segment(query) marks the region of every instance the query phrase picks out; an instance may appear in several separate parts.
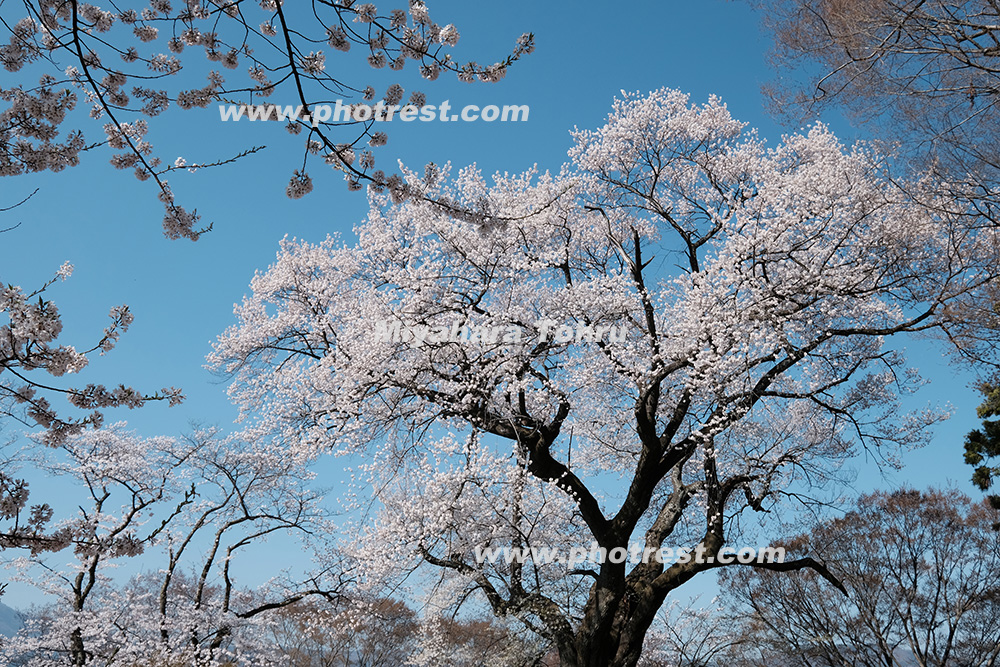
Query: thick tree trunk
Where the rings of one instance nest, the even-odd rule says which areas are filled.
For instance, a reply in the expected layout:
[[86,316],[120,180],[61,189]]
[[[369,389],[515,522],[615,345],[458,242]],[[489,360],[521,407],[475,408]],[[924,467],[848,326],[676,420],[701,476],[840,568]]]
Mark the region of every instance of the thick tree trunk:
[[640,658],[645,636],[663,600],[649,591],[639,595],[621,582],[616,586],[596,586],[587,605],[584,619],[571,642],[559,647],[560,667],[635,667]]
[[559,667],[635,667],[640,659],[645,633],[638,635],[631,634],[612,636],[610,632],[606,637],[594,637],[578,640],[574,646],[559,651]]
[[87,656],[82,636],[82,632],[81,628],[75,628],[71,634],[70,641],[70,652],[71,664],[75,667],[84,666],[87,662]]

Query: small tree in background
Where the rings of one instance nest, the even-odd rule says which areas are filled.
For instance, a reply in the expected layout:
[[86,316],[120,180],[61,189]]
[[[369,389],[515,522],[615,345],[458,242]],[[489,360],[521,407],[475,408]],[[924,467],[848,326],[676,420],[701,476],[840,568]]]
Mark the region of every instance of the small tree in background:
[[[74,546],[73,561],[67,566],[54,562],[60,555],[35,554],[17,561],[19,577],[55,599],[0,648],[0,653],[10,664],[96,666],[180,664],[216,667],[236,661],[241,665],[284,665],[281,653],[266,638],[274,611],[311,597],[336,601],[351,588],[346,567],[334,557],[327,514],[311,485],[311,475],[300,465],[272,451],[202,433],[187,439],[140,438],[116,425],[71,436],[55,450],[38,444],[33,461],[37,469],[63,482],[69,498],[77,491],[87,497],[75,515],[61,519],[55,526]],[[246,555],[270,536],[286,539],[286,547],[313,549],[324,554],[325,566],[299,576],[274,569],[267,582],[254,588],[239,585],[240,568],[252,567]],[[113,577],[113,570],[124,561],[141,555],[145,573],[126,586]]]
[[1000,536],[991,528],[998,514],[984,502],[976,503],[956,491],[904,491],[878,492],[859,498],[855,509],[841,518],[823,521],[808,532],[782,542],[790,554],[812,553],[826,562],[847,588],[848,596],[830,595],[827,584],[808,571],[797,577],[782,577],[763,571],[728,570],[723,573],[723,589],[732,600],[738,616],[750,610],[734,633],[745,632],[743,657],[726,663],[759,667],[778,664],[792,667],[856,665],[860,667],[890,667],[906,665],[993,665],[1000,659],[1000,629],[995,622],[1000,610]]

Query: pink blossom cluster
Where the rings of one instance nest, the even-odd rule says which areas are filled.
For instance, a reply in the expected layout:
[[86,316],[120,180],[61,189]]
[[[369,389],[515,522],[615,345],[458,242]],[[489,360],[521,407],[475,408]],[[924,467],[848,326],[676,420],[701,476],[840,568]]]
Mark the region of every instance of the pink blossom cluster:
[[[174,105],[187,111],[238,96],[248,101],[287,89],[307,110],[327,97],[327,90],[344,86],[327,67],[325,52],[314,47],[317,43],[345,53],[353,44],[365,49],[370,67],[401,70],[407,61],[416,61],[425,80],[435,80],[441,72],[452,72],[463,80],[498,81],[513,62],[534,49],[531,34],[521,35],[512,54],[489,67],[455,63],[445,51],[456,44],[460,35],[452,24],[442,26],[432,21],[422,0],[410,0],[408,9],[395,9],[385,16],[372,3],[313,2],[313,12],[287,12],[281,2],[235,3],[147,0],[109,6],[56,0],[31,0],[23,4],[24,17],[13,5],[3,5],[0,14],[7,33],[6,43],[0,42],[0,64],[11,74],[52,68],[36,81],[10,79],[0,90],[0,176],[64,169],[79,164],[81,152],[94,147],[83,131],[85,121],[74,112],[82,98],[93,119],[103,119],[104,141],[115,151],[110,160],[117,169],[130,169],[140,181],[152,180],[164,195],[169,192],[165,176],[178,167],[163,161],[146,137],[146,122]],[[350,131],[333,122],[311,127],[304,121],[288,123],[293,135],[308,127],[307,154],[309,142],[318,142],[329,152],[339,153],[338,145],[384,145],[388,139],[359,122]],[[164,200],[164,230],[167,237],[197,239],[205,230],[197,214],[177,205],[171,192]],[[232,73],[210,70],[206,85],[193,87],[182,74],[192,63],[192,47],[201,50],[208,62]],[[351,189],[359,189],[361,181],[385,188],[385,175],[370,167],[357,168],[340,160]],[[292,198],[304,196],[309,178],[303,169],[287,192]],[[259,151],[252,148],[237,155],[197,166],[219,166]],[[403,88],[396,82],[387,87],[385,99],[401,100]],[[372,99],[375,88],[361,84],[353,87]],[[333,141],[337,134],[357,132],[351,142]],[[423,98],[416,90],[410,99]]]
[[[78,373],[89,364],[88,354],[97,351],[103,354],[113,349],[120,336],[133,323],[133,316],[126,305],[113,307],[109,313],[111,321],[98,342],[88,350],[80,352],[74,346],[57,343],[63,326],[57,305],[41,296],[58,279],[67,280],[74,269],[67,261],[58,271],[54,278],[30,293],[15,285],[0,285],[0,315],[8,320],[0,326],[0,395],[26,407],[26,418],[46,430],[45,439],[52,444],[58,444],[68,436],[79,432],[86,426],[100,427],[103,422],[101,409],[115,407],[137,408],[152,400],[166,400],[173,406],[183,399],[179,389],[172,388],[150,395],[122,385],[110,389],[102,385],[88,384],[81,388],[54,388],[36,378],[40,371],[54,378]],[[62,419],[48,398],[53,393],[62,393],[74,407],[91,411],[89,415],[80,418]]]

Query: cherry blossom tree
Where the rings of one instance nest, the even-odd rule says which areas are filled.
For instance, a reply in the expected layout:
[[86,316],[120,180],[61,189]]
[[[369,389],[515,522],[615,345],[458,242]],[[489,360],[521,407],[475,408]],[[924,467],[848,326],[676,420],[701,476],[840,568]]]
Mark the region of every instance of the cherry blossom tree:
[[[863,145],[846,147],[821,123],[769,146],[715,98],[696,106],[681,92],[663,89],[644,96],[627,93],[597,131],[576,130],[569,162],[557,173],[496,174],[490,183],[476,168],[405,171],[406,186],[421,195],[400,200],[376,193],[354,246],[332,237],[318,243],[285,239],[273,266],[253,278],[250,295],[236,308],[237,323],[219,338],[209,362],[233,378],[229,393],[242,410],[246,438],[269,441],[295,458],[335,451],[351,466],[355,488],[344,497],[355,521],[349,527],[364,586],[402,585],[416,569],[441,605],[483,604],[554,643],[564,667],[633,667],[640,658],[644,638],[668,595],[696,576],[718,568],[720,548],[754,538],[753,517],[806,499],[861,448],[891,466],[906,448],[922,444],[941,411],[900,411],[898,399],[921,383],[894,341],[900,336],[948,331],[959,308],[998,276],[997,230],[985,227],[923,180],[894,178],[890,159]],[[485,548],[561,549],[562,559],[483,559]],[[806,554],[783,563],[751,563],[756,568],[785,571],[811,569],[841,586],[821,562]],[[701,549],[702,558],[661,562],[656,553],[663,547]],[[427,199],[481,212],[475,217],[456,215]],[[614,342],[606,333],[617,325],[625,330]],[[629,549],[647,561],[619,558]]]
[[[41,436],[45,443],[55,447],[87,428],[99,428],[104,420],[103,409],[117,407],[138,408],[150,401],[164,400],[176,406],[183,398],[178,388],[166,388],[155,394],[145,394],[123,384],[115,388],[92,384],[81,387],[61,387],[40,376],[58,378],[78,372],[89,363],[89,355],[97,352],[102,355],[113,349],[121,334],[128,330],[133,318],[126,305],[112,307],[109,314],[111,322],[97,342],[89,349],[82,351],[58,341],[63,325],[57,306],[45,297],[48,289],[58,280],[67,280],[71,275],[74,267],[68,262],[61,266],[54,277],[31,292],[17,285],[0,283],[0,314],[6,321],[0,320],[0,417],[43,429]],[[0,519],[4,526],[0,531],[0,549],[27,548],[35,552],[60,549],[70,544],[71,538],[64,530],[50,535],[45,530],[52,516],[52,508],[46,503],[29,504],[29,486],[25,480],[16,476],[14,459],[5,453],[0,469]],[[74,408],[91,411],[83,417],[60,416],[50,399],[63,395]]]
[[323,600],[306,599],[277,611],[271,641],[286,658],[290,667],[342,667],[353,666],[378,667],[405,664],[412,648],[413,636],[417,626],[415,612],[403,602],[387,598],[366,601],[345,599],[339,604],[329,604]]
[[448,667],[533,667],[540,664],[547,648],[513,635],[511,629],[491,618],[449,618],[435,617],[421,622],[416,611],[402,601],[390,598],[365,599],[345,597],[334,603],[320,599],[306,599],[275,612],[270,626],[273,634],[269,639],[281,652],[290,667],[396,667],[402,665],[442,664],[440,657],[446,654]]
[[[10,664],[45,665],[226,665],[235,660],[248,665],[286,664],[268,636],[272,629],[271,612],[311,597],[338,601],[349,586],[347,570],[328,548],[328,517],[305,469],[277,452],[230,441],[208,431],[185,438],[140,438],[117,425],[68,437],[54,457],[52,448],[40,445],[35,452],[36,468],[61,479],[87,497],[76,514],[58,522],[56,527],[73,541],[74,559],[68,566],[58,563],[59,556],[34,555],[16,560],[20,579],[34,584],[57,600],[32,618],[0,651]],[[239,586],[240,571],[254,556],[254,548],[270,536],[281,537],[300,549],[323,551],[325,567],[298,575],[275,568],[267,582],[256,587]],[[141,555],[145,572],[124,586],[113,570],[126,559]]]
[[731,615],[716,599],[705,605],[697,598],[682,606],[675,600],[666,605],[647,635],[638,667],[710,667],[733,664],[747,638],[738,631],[740,624]]
[[549,643],[536,637],[527,636],[495,620],[477,619],[460,620],[440,615],[431,615],[423,619],[416,634],[414,651],[406,663],[415,667],[436,667],[446,665],[457,667],[541,667],[555,663],[546,661],[555,655]]
[[[344,67],[326,63],[327,53],[354,51],[373,68],[399,70],[409,61],[416,62],[425,81],[449,72],[465,82],[502,80],[509,66],[534,48],[530,32],[519,37],[511,54],[491,65],[454,61],[448,50],[460,40],[456,26],[433,23],[423,0],[410,0],[407,8],[381,12],[374,4],[343,0],[316,0],[288,5],[280,0],[156,0],[98,5],[71,0],[25,0],[2,5],[0,16],[9,40],[0,46],[0,65],[22,77],[0,87],[0,99],[7,104],[0,112],[0,176],[60,170],[78,165],[84,151],[105,145],[113,151],[111,162],[116,168],[133,171],[138,179],[154,181],[165,209],[164,232],[170,238],[195,239],[211,225],[201,226],[199,213],[178,205],[168,180],[172,172],[221,165],[258,151],[260,146],[249,147],[239,155],[188,162],[182,159],[166,163],[149,142],[150,123],[172,106],[191,110],[219,102],[258,106],[292,102],[301,107],[298,120],[288,122],[289,133],[303,136],[303,166],[293,174],[286,193],[299,198],[313,189],[306,163],[326,163],[342,171],[350,189],[360,189],[362,184],[398,190],[399,181],[376,169],[370,147],[385,145],[387,137],[374,120],[348,122],[311,117],[315,107],[347,94],[372,101],[379,93],[363,81],[343,81]],[[406,93],[396,82],[382,93],[386,104],[399,104]],[[82,102],[101,131],[97,140],[75,108]],[[420,107],[426,100],[420,91],[410,91],[409,102]],[[201,51],[208,62],[207,69],[195,51]]]
[[[881,139],[900,143],[916,165],[946,175],[941,181],[949,196],[965,197],[974,213],[995,226],[1000,220],[1000,201],[997,196],[1000,179],[1000,94],[1000,69],[995,62],[1000,51],[997,29],[1000,7],[994,0],[970,0],[958,3],[939,0],[781,0],[777,2],[751,1],[774,38],[773,61],[782,76],[767,88],[775,109],[798,125],[802,117],[833,109],[846,112],[852,122]],[[1000,329],[997,318],[1000,296],[996,294],[963,315],[983,320],[977,332],[990,331],[995,345]],[[975,443],[966,458],[978,468],[972,481],[981,487],[988,467],[980,466]],[[981,385],[995,382],[999,369],[978,359]],[[962,188],[953,188],[953,181],[965,182]]]

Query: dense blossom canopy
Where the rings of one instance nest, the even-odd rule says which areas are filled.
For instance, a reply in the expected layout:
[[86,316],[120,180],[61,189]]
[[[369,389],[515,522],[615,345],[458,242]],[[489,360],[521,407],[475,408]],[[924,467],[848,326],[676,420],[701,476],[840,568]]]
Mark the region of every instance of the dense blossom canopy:
[[[476,168],[405,171],[405,187],[421,196],[401,200],[378,194],[353,246],[332,237],[318,243],[286,239],[273,266],[253,279],[251,294],[235,309],[239,322],[221,337],[209,362],[234,378],[230,393],[242,408],[251,438],[270,438],[293,454],[308,457],[327,450],[370,458],[357,466],[360,503],[374,502],[356,549],[372,581],[392,580],[411,562],[425,562],[455,576],[444,585],[474,589],[500,615],[513,615],[558,644],[564,665],[635,665],[645,632],[668,592],[713,564],[609,564],[571,572],[562,564],[482,565],[473,558],[476,547],[588,545],[703,545],[710,555],[742,533],[738,517],[747,509],[766,510],[786,495],[827,479],[859,446],[892,463],[900,448],[920,444],[941,412],[900,412],[898,398],[920,383],[889,336],[949,328],[954,314],[997,275],[997,230],[978,226],[974,217],[921,181],[894,178],[889,160],[866,146],[845,147],[820,123],[771,147],[731,116],[719,98],[694,106],[683,93],[666,89],[618,99],[604,127],[575,133],[569,161],[558,173],[497,174],[489,183]],[[374,323],[397,320],[408,326],[518,326],[528,329],[545,319],[576,324],[628,327],[625,343],[541,340],[457,342],[448,337],[418,345],[377,339]],[[806,558],[782,569],[817,565]]]

